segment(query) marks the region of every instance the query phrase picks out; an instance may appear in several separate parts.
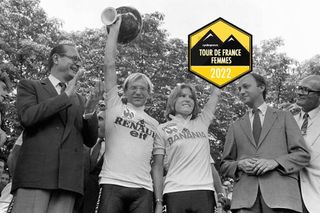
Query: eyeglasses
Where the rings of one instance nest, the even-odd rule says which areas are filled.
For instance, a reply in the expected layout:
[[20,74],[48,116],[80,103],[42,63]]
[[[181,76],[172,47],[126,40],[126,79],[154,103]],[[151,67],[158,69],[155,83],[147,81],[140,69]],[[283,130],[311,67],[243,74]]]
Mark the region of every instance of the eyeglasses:
[[77,56],[71,56],[64,54],[60,54],[60,56],[69,58],[71,60],[74,62],[81,62],[81,59]]
[[316,91],[304,86],[298,86],[296,89],[297,93],[303,95],[309,95],[310,93],[311,92],[320,93],[320,91]]
[[130,86],[128,89],[132,91],[137,91],[139,89],[143,92],[145,92],[149,89],[145,87],[134,86]]

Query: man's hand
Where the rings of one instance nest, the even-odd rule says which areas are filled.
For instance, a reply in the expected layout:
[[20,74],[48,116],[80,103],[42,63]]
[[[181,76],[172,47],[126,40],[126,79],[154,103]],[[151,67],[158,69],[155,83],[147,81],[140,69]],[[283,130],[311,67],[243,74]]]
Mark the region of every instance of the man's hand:
[[248,159],[243,159],[238,162],[238,168],[244,172],[248,174],[254,174],[253,172],[254,166],[255,168],[255,164],[257,160],[258,159],[250,158],[246,158]]
[[94,92],[91,92],[85,106],[85,114],[94,112],[100,100],[102,99],[104,91],[104,86],[102,82],[103,81],[97,81],[97,82],[93,91]]
[[257,160],[254,165],[253,173],[256,175],[262,175],[267,172],[273,170],[279,165],[278,162],[272,159],[257,159]]
[[107,29],[108,37],[111,36],[115,36],[116,40],[118,37],[118,35],[122,19],[121,14],[119,14],[118,16],[117,14],[116,21],[112,24],[107,26]]
[[77,88],[79,84],[78,85],[79,80],[83,75],[85,70],[84,69],[80,69],[76,74],[72,80],[68,83],[66,88],[65,91],[65,92],[69,98],[70,97],[73,96],[76,92]]
[[219,196],[218,201],[221,205],[223,210],[227,211],[228,210],[230,209],[231,203],[230,199],[226,197],[220,197]]

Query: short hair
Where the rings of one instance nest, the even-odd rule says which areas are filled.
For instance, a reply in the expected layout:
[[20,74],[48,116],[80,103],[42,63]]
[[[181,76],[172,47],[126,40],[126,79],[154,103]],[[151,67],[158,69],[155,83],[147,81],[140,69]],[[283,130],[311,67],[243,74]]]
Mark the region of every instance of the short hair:
[[264,77],[256,73],[250,73],[251,76],[255,79],[257,86],[264,86],[265,88],[263,92],[263,96],[264,100],[266,99],[267,91],[267,83]]
[[75,45],[70,43],[62,43],[64,44],[60,44],[54,47],[51,51],[49,56],[48,65],[48,70],[50,71],[54,64],[53,59],[53,55],[56,54],[61,55],[66,53],[65,47],[67,46],[74,47],[75,47]]
[[145,74],[141,73],[133,73],[129,75],[125,80],[123,84],[123,87],[124,91],[127,91],[129,83],[133,82],[140,79],[144,80],[145,82],[148,86],[148,92],[151,93],[153,92],[153,87],[154,87],[149,77],[148,78]]
[[2,72],[0,69],[0,81],[2,81],[5,85],[7,90],[10,91],[11,91],[12,87],[12,85],[9,77],[7,73],[6,72]]
[[197,116],[200,110],[199,109],[198,103],[195,90],[193,86],[189,84],[178,84],[173,90],[169,96],[167,102],[166,110],[165,112],[165,116],[169,121],[170,119],[169,114],[174,115],[176,114],[175,107],[176,102],[178,98],[181,94],[183,89],[187,88],[190,89],[192,98],[194,102],[194,108],[191,114],[193,114],[192,115],[191,119],[195,119]]

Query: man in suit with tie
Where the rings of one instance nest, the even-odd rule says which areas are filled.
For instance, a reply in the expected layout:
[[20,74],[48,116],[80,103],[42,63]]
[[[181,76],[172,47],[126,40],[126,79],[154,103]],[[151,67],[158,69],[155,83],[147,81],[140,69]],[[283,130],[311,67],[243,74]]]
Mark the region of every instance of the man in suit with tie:
[[300,81],[299,85],[296,92],[298,96],[297,99],[296,104],[301,107],[302,111],[294,116],[300,128],[305,140],[311,156],[310,163],[307,167],[303,168],[300,172],[300,180],[301,192],[304,206],[303,211],[305,213],[320,213],[320,75],[310,75]]
[[17,110],[20,121],[24,128],[22,144],[15,169],[13,180],[12,191],[15,192],[16,196],[13,208],[13,212],[18,213],[49,213],[72,212],[76,196],[83,193],[84,174],[83,151],[83,144],[93,146],[97,139],[97,120],[94,108],[101,95],[97,90],[91,95],[86,103],[80,95],[76,93],[76,88],[79,80],[84,71],[80,69],[81,63],[80,56],[74,45],[68,44],[61,44],[52,49],[49,58],[49,69],[50,73],[49,77],[43,80],[21,80],[18,85],[17,94]]
[[231,208],[235,213],[246,213],[301,212],[302,208],[298,180],[298,171],[308,165],[310,157],[299,128],[292,115],[288,112],[281,111],[271,108],[265,103],[266,91],[266,82],[263,77],[255,73],[251,73],[243,77],[239,83],[239,87],[240,98],[249,108],[248,112],[241,118],[233,123],[229,128],[226,138],[223,155],[221,168],[223,175],[231,177],[235,179]]

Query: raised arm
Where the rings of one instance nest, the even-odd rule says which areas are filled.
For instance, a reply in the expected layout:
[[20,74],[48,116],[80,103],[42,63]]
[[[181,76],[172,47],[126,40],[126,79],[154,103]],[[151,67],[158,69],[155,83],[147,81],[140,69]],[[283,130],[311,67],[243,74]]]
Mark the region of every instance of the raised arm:
[[115,66],[117,47],[117,43],[120,25],[121,23],[121,17],[119,14],[115,23],[110,26],[108,26],[109,32],[107,35],[107,39],[105,48],[104,65],[105,86],[105,92],[109,92],[117,83],[117,79]]
[[212,111],[212,113],[214,113],[216,108],[216,106],[218,102],[220,93],[221,93],[221,90],[218,88],[214,86],[211,86],[211,93],[209,97],[209,99],[206,105],[209,105]]
[[217,87],[213,86],[211,86],[211,93],[208,100],[203,109],[201,115],[203,121],[209,125],[214,117],[214,112],[215,114],[217,104],[219,99],[219,96],[221,92]]

